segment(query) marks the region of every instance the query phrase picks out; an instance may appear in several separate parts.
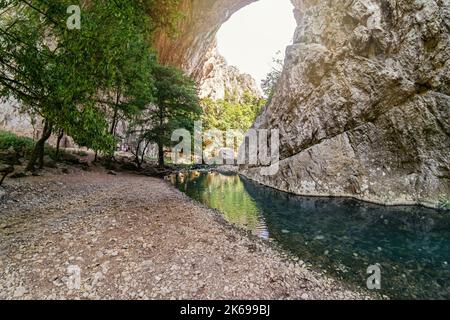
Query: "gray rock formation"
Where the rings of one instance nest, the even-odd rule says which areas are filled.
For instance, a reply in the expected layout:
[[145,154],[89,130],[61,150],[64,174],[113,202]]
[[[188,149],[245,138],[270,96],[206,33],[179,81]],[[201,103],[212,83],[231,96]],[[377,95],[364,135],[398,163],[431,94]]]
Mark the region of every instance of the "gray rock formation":
[[450,107],[449,57],[450,1],[384,0],[318,1],[295,0],[298,27],[293,45],[288,48],[284,71],[272,101],[256,123],[255,128],[279,128],[281,136],[281,169],[275,176],[262,177],[257,168],[246,168],[242,174],[255,180],[278,189],[298,194],[328,196],[348,196],[385,204],[408,204],[419,203],[430,206],[437,206],[440,200],[450,198]]
[[243,97],[245,93],[249,93],[253,96],[262,97],[262,94],[255,81],[250,75],[241,73],[236,67],[229,66],[224,57],[220,55],[215,46],[210,49],[206,55],[207,59],[202,69],[203,71],[200,76],[201,77],[199,82],[200,98],[210,98],[214,100],[222,100],[226,97],[227,93],[239,100]]
[[[292,46],[288,47],[284,71],[272,100],[256,123],[254,128],[279,128],[281,135],[281,169],[276,176],[261,176],[259,168],[246,168],[241,172],[248,177],[278,189],[298,194],[328,196],[350,196],[369,201],[388,204],[410,204],[419,203],[436,207],[441,199],[450,199],[450,145],[449,56],[450,0],[349,0],[337,1],[293,0],[298,25]],[[251,2],[247,0],[218,1],[195,0],[182,2],[188,17],[182,24],[181,37],[171,43],[166,37],[160,44],[162,61],[177,64],[200,80],[206,55],[210,49],[219,26],[235,11]],[[169,49],[179,45],[175,56]]]
[[21,112],[20,105],[15,101],[10,100],[6,101],[0,99],[0,130],[12,131],[19,135],[28,137],[35,138],[39,135],[39,130],[42,129],[37,120],[25,113]]
[[156,36],[155,44],[158,50],[161,63],[174,65],[183,69],[198,81],[201,98],[224,99],[226,91],[235,93],[240,98],[246,90],[257,96],[262,96],[261,92],[254,80],[250,75],[243,74],[236,68],[228,65],[224,58],[218,53],[216,45],[216,34],[220,27],[225,22],[237,11],[243,7],[258,0],[181,0],[180,8],[183,13],[184,17],[179,23],[178,34],[175,38],[162,32]]

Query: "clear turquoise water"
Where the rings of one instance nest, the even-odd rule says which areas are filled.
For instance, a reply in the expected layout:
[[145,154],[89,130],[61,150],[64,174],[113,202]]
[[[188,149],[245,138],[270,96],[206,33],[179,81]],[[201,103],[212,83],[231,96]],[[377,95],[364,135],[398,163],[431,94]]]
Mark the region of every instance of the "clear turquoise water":
[[300,197],[259,185],[238,176],[215,173],[191,172],[172,176],[172,183],[192,198],[220,211],[228,221],[242,228],[246,228],[262,238],[276,241],[283,247],[315,267],[326,271],[332,276],[367,290],[367,267],[378,263],[381,267],[381,289],[377,292],[396,299],[450,299],[450,213],[415,206],[388,207],[361,202],[353,199]]

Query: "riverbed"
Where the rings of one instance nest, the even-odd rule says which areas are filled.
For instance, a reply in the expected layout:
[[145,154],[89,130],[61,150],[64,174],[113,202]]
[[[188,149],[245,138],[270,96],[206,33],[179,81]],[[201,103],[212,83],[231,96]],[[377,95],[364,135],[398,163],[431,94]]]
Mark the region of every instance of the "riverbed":
[[389,207],[367,203],[352,199],[336,198],[302,197],[275,190],[255,183],[235,174],[225,174],[214,172],[202,172],[193,171],[173,175],[170,180],[179,189],[192,198],[212,208],[219,210],[227,221],[240,228],[246,229],[262,239],[275,242],[314,268],[322,269],[335,278],[349,283],[367,291],[368,268],[378,267],[381,271],[381,288],[378,293],[397,299],[450,299],[450,216],[447,212],[415,206],[403,206]]
[[45,169],[41,176],[5,181],[6,196],[0,201],[0,299],[232,299],[367,299],[373,296],[358,291],[308,267],[303,263],[291,259],[265,243],[229,225],[216,212],[193,200],[163,180],[127,173],[107,174],[102,168],[91,168],[91,173],[70,167],[70,174],[60,174],[58,169]]

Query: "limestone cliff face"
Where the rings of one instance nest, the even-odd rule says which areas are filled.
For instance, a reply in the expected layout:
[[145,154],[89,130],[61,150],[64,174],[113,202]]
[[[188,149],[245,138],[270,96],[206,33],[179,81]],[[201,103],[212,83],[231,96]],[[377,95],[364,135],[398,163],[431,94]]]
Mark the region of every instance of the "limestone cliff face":
[[[281,169],[275,176],[261,176],[259,168],[246,168],[241,172],[250,178],[278,189],[299,194],[327,196],[349,196],[370,201],[389,204],[420,203],[435,207],[441,198],[450,198],[450,101],[449,60],[450,0],[345,0],[339,1],[293,0],[298,25],[292,46],[288,47],[283,74],[272,100],[255,124],[255,128],[279,128],[281,135]],[[233,12],[253,1],[237,0],[187,0],[183,2],[187,16],[181,38],[172,42],[166,38],[160,44],[162,60],[181,66],[197,78],[201,79],[207,53],[213,43],[216,30]]]
[[229,19],[236,11],[257,0],[180,0],[180,11],[184,14],[178,25],[179,33],[175,36],[170,36],[162,32],[156,36],[155,44],[158,50],[160,62],[177,66],[182,68],[196,79],[201,81],[201,76],[203,72],[203,67],[208,59],[208,54],[215,46],[215,36],[221,25]]
[[216,34],[220,27],[225,22],[237,11],[243,7],[258,0],[181,0],[180,9],[183,14],[178,26],[179,31],[176,36],[170,36],[162,32],[156,36],[155,44],[158,49],[160,62],[166,64],[174,65],[182,68],[198,82],[201,98],[224,99],[226,91],[232,93],[239,98],[246,92],[250,92],[255,96],[259,97],[262,95],[254,79],[249,75],[243,74],[236,68],[229,65],[216,49]]
[[20,105],[16,101],[10,100],[6,101],[0,100],[0,130],[12,131],[19,135],[33,138],[37,138],[40,133],[40,130],[42,130],[39,120],[29,116],[28,114],[21,112]]
[[199,83],[200,98],[210,98],[214,100],[222,100],[226,97],[227,93],[238,100],[241,100],[245,93],[249,93],[253,96],[258,97],[262,96],[261,92],[256,83],[256,82],[250,75],[241,73],[238,69],[232,66],[229,66],[224,57],[220,55],[215,46],[210,49],[206,55],[206,60],[199,75],[200,76]]
[[294,0],[298,25],[294,44],[288,48],[284,72],[271,103],[255,124],[256,128],[279,128],[281,135],[281,168],[276,176],[261,177],[257,168],[244,169],[243,173],[248,177],[275,188],[299,194],[335,196],[351,196],[365,200],[389,204],[421,203],[435,207],[441,199],[450,199],[450,52],[449,48],[450,4],[449,0],[375,0],[329,1]]

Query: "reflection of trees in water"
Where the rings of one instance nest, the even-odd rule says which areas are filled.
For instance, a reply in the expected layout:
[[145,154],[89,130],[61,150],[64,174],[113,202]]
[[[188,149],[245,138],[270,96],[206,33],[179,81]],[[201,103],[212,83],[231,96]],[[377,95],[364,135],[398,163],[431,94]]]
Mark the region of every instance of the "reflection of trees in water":
[[220,210],[228,221],[232,223],[245,228],[255,233],[264,235],[266,230],[265,226],[257,207],[252,199],[248,196],[240,179],[237,175],[225,175],[217,173],[202,173],[195,171],[189,173],[189,179],[186,179],[186,173],[182,174],[174,175],[171,178],[172,183],[193,198],[213,208]]

